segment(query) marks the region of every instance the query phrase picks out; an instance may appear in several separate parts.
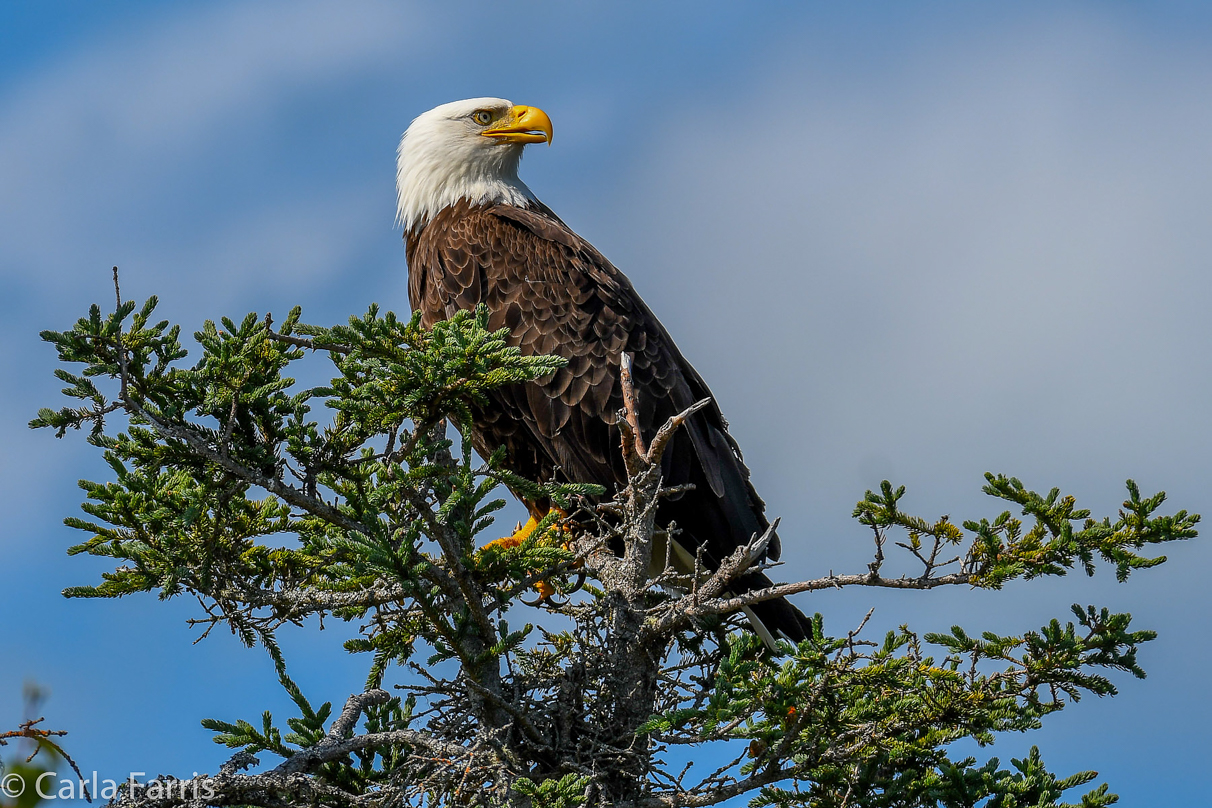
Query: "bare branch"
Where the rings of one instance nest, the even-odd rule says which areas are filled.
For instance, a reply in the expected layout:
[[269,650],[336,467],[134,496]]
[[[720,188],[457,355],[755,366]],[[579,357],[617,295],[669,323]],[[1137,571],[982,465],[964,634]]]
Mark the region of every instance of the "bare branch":
[[620,381],[622,392],[626,422],[631,429],[632,435],[632,442],[636,454],[642,457],[647,457],[645,446],[638,415],[638,396],[635,390],[632,373],[632,356],[624,351],[620,356]]
[[849,586],[861,586],[911,590],[928,590],[944,586],[971,584],[972,575],[961,572],[936,577],[920,578],[884,578],[867,574],[845,575],[833,575],[823,578],[778,585],[759,590],[755,590],[735,597],[704,601],[689,609],[692,615],[727,613],[748,605],[804,592],[832,589],[839,589]]
[[341,714],[334,722],[326,738],[315,746],[299,751],[273,770],[273,774],[284,775],[309,771],[323,763],[343,758],[352,752],[367,749],[400,746],[418,747],[434,754],[453,759],[465,758],[470,754],[464,747],[438,740],[425,733],[412,730],[399,730],[346,737],[368,706],[385,703],[391,699],[390,694],[382,690],[373,690],[349,697]]
[[651,464],[659,463],[665,449],[675,433],[692,415],[708,406],[711,402],[711,398],[704,398],[669,419],[662,425],[652,443],[645,457],[646,461]]

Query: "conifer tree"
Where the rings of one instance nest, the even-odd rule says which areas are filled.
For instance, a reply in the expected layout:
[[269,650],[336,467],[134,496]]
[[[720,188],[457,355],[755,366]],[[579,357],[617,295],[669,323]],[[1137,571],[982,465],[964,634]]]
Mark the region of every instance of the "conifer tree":
[[[844,587],[998,589],[1037,577],[1110,567],[1119,580],[1165,561],[1144,547],[1196,536],[1197,514],[1161,512],[1165,494],[1145,496],[1132,480],[1118,515],[1097,519],[1059,490],[1038,494],[1013,477],[989,473],[983,489],[1005,509],[989,518],[923,519],[903,509],[905,489],[886,482],[859,501],[853,516],[872,533],[875,556],[865,571],[789,583],[735,597],[728,584],[758,563],[769,536],[756,536],[715,570],[651,575],[653,551],[676,526],[656,523],[661,453],[687,411],[653,435],[637,435],[619,418],[629,484],[622,491],[518,478],[498,455],[478,461],[467,437],[473,407],[490,389],[542,377],[563,365],[558,356],[522,357],[501,332],[488,332],[485,311],[465,312],[428,330],[376,308],[333,328],[304,325],[297,307],[277,326],[269,315],[205,323],[194,336],[199,354],[190,362],[178,326],[154,321],[155,297],[139,307],[120,296],[112,313],[95,306],[67,332],[44,332],[66,366],[55,371],[75,405],[42,410],[30,426],[86,432],[112,469],[109,480],[83,483],[85,516],[65,520],[87,536],[69,551],[114,559],[99,583],[66,589],[67,597],[193,596],[206,632],[222,626],[270,653],[296,715],[202,720],[234,754],[217,772],[186,780],[158,779],[120,792],[117,805],[156,808],[183,805],[709,806],[742,797],[759,806],[998,806],[1105,806],[1117,801],[1105,783],[1075,797],[1097,774],[1054,775],[1035,748],[1022,760],[953,758],[948,746],[965,737],[987,745],[1001,732],[1030,730],[1083,694],[1114,695],[1113,672],[1144,677],[1136,652],[1155,632],[1132,627],[1131,616],[1090,605],[1011,637],[958,626],[939,634],[905,628],[870,638],[862,625],[832,630],[818,613],[807,641],[768,649],[737,616],[740,607],[766,598]],[[302,693],[274,636],[278,628],[325,615],[352,622],[359,632],[344,648],[366,658],[366,688],[357,694]],[[524,542],[489,543],[504,532],[491,516],[505,505],[506,488],[527,498],[551,498],[567,516],[546,518]],[[290,376],[301,363],[331,363],[331,382],[303,389]],[[894,549],[919,566],[916,576],[883,576],[885,553]],[[689,768],[672,763],[679,746],[714,765]]]

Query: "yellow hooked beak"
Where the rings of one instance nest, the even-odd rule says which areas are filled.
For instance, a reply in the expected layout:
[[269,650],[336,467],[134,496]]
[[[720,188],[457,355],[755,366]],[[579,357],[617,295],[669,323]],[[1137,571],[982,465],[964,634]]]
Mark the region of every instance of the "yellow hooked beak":
[[510,143],[533,143],[546,142],[550,145],[553,134],[553,126],[547,114],[540,109],[523,105],[516,105],[496,123],[481,133],[484,136],[498,139]]

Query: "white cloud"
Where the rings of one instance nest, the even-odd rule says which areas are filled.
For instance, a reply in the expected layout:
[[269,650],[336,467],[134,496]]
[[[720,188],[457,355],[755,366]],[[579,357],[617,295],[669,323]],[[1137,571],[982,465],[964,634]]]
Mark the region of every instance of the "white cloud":
[[[673,117],[627,195],[638,202],[625,221],[638,235],[620,263],[626,267],[655,255],[656,265],[633,269],[640,286],[678,307],[655,306],[717,388],[779,513],[825,504],[843,524],[851,501],[884,472],[975,489],[985,465],[1034,476],[1040,484],[1149,474],[1163,486],[1202,471],[1212,438],[1202,413],[1209,391],[1204,354],[1209,335],[1212,165],[1205,134],[1212,129],[1212,61],[1196,49],[1165,48],[1101,18],[1057,17],[1008,32],[986,32],[873,65],[832,63],[825,74],[811,42],[797,41],[752,73],[756,85],[727,100],[727,114],[688,133],[686,124],[724,101],[692,99]],[[794,485],[778,475],[793,468],[807,475]]]
[[188,193],[190,157],[211,139],[232,128],[252,128],[296,94],[362,71],[387,69],[425,29],[413,6],[386,2],[345,3],[280,1],[254,4],[226,3],[163,18],[120,37],[103,41],[0,99],[0,215],[7,224],[0,232],[0,272],[64,266],[86,260],[90,231],[103,229],[117,211],[135,212],[168,187],[179,197]]

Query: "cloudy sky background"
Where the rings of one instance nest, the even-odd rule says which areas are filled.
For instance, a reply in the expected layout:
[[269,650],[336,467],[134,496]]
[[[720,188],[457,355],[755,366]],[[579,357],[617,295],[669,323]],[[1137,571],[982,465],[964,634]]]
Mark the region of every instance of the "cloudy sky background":
[[[771,513],[783,516],[787,579],[863,569],[870,540],[848,514],[865,490],[886,477],[909,486],[908,508],[927,516],[989,517],[1001,510],[979,492],[984,470],[1012,473],[1039,490],[1058,485],[1099,514],[1116,512],[1127,476],[1192,511],[1212,512],[1208,491],[1212,230],[1212,11],[1199,4],[869,4],[744,6],[734,4],[293,2],[109,4],[44,0],[2,6],[0,13],[0,450],[0,726],[18,720],[22,681],[38,681],[53,693],[44,711],[82,767],[103,777],[216,770],[226,756],[197,721],[290,713],[265,654],[218,635],[196,646],[184,622],[197,605],[138,596],[119,602],[64,601],[62,587],[96,581],[105,564],[63,554],[80,537],[60,524],[78,505],[77,478],[105,479],[102,461],[76,434],[63,441],[24,428],[39,406],[59,404],[52,350],[36,337],[110,301],[109,266],[121,265],[127,297],[161,296],[161,312],[193,331],[205,318],[302,306],[309,322],[338,323],[373,301],[405,311],[405,262],[394,217],[394,147],[415,114],[452,99],[495,94],[547,109],[558,131],[553,148],[530,149],[522,174],[539,195],[628,274],[721,399]],[[1141,652],[1148,681],[1116,676],[1120,697],[1083,700],[1031,735],[1004,737],[991,752],[1006,761],[1037,742],[1056,771],[1099,770],[1128,805],[1197,803],[1205,794],[1212,599],[1204,582],[1212,553],[1203,539],[1166,550],[1172,562],[1119,586],[1112,575],[1018,584],[1001,593],[819,593],[797,601],[843,632],[874,604],[877,631],[906,622],[919,629],[1031,630],[1076,602],[1107,605],[1162,633]],[[338,650],[345,630],[284,632],[292,671],[315,699],[340,701],[360,687],[365,665]]]

